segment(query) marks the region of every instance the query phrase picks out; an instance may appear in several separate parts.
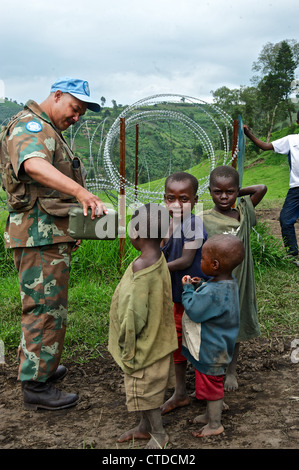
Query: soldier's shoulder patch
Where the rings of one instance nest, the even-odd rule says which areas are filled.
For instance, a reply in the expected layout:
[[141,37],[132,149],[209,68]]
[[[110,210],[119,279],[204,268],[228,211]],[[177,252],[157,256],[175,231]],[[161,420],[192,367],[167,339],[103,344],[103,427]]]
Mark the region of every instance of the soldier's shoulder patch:
[[37,133],[41,131],[43,127],[41,123],[34,121],[29,121],[26,125],[26,129],[31,132]]

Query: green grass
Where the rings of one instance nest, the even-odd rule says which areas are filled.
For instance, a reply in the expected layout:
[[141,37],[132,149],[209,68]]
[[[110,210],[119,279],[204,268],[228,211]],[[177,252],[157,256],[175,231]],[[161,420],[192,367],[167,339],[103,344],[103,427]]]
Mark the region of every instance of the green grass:
[[[83,241],[81,247],[73,254],[69,292],[69,304],[68,325],[65,342],[63,357],[79,362],[98,356],[102,346],[108,344],[109,310],[111,298],[122,274],[130,262],[138,254],[126,238],[125,257],[120,267],[119,246],[119,239],[112,241]],[[268,227],[264,224],[258,224],[255,231],[251,233],[252,243],[252,250],[255,261],[255,269],[258,309],[262,335],[269,337],[276,334],[289,335],[298,335],[297,301],[298,297],[298,269],[287,260],[281,242],[271,235]],[[18,280],[16,271],[11,266],[2,278],[0,285],[0,337],[4,342],[7,351],[14,351],[18,346],[20,334],[20,301]]]
[[273,236],[270,232],[270,228],[264,223],[257,223],[257,225],[251,233],[251,247],[254,260],[256,288],[259,321],[262,335],[268,337],[277,334],[284,336],[299,334],[298,319],[298,268],[290,262],[286,255],[282,242]]
[[[274,165],[276,164],[271,163],[273,152],[264,152],[268,155],[263,155],[264,161],[251,167],[250,169],[244,171],[243,183],[242,186],[244,187],[257,184],[264,184],[267,186],[268,190],[261,204],[261,207],[271,204],[273,207],[273,203],[278,206],[281,206],[286,196],[289,186],[289,168],[286,157],[282,160],[282,156],[275,156],[280,164]],[[266,161],[269,164],[265,164]]]
[[18,344],[20,335],[20,299],[19,286],[17,274],[14,271],[8,274],[7,274],[1,278],[0,287],[0,339],[4,342],[6,350],[16,348]]
[[264,270],[262,274],[256,277],[256,289],[258,305],[258,316],[262,335],[270,338],[275,335],[286,337],[294,335],[294,338],[298,337],[299,332],[298,323],[298,268],[288,264],[283,269],[275,267],[270,267]]

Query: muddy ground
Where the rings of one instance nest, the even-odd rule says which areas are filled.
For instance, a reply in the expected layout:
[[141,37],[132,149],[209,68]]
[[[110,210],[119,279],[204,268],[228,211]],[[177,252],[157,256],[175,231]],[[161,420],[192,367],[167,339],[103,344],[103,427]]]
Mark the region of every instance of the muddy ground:
[[[190,419],[204,411],[205,403],[192,398],[189,406],[175,410],[163,418],[165,427],[170,437],[167,449],[188,449],[194,452],[203,449],[298,449],[299,437],[299,400],[298,377],[299,364],[291,361],[291,342],[294,338],[285,338],[275,337],[270,340],[259,338],[243,344],[241,348],[238,368],[239,380],[239,390],[232,392],[226,392],[225,401],[230,409],[223,413],[223,423],[225,430],[221,435],[199,439],[192,436],[191,431],[197,427],[189,423]],[[127,443],[117,444],[117,439],[123,431],[136,425],[137,416],[127,413],[122,375],[107,351],[103,347],[102,356],[84,365],[72,363],[66,364],[70,372],[59,385],[62,390],[79,393],[81,400],[77,406],[68,410],[54,411],[27,411],[23,409],[21,389],[16,380],[17,366],[14,356],[7,357],[5,366],[0,366],[0,449],[112,449],[142,449],[147,441],[137,441],[131,445]],[[273,232],[280,236],[277,219],[278,211],[260,211],[261,218],[268,220]],[[190,366],[187,376],[188,391],[191,395],[194,390],[194,372]],[[172,393],[169,389],[167,397]]]

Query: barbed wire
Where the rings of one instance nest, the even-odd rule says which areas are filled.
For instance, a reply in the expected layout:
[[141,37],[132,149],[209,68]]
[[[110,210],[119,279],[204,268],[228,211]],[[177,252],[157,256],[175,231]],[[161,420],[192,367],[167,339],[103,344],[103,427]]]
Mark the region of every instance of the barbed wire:
[[[237,155],[238,149],[232,154],[232,140],[233,120],[226,112],[214,104],[208,103],[200,99],[180,94],[157,94],[142,99],[126,107],[114,121],[106,133],[107,116],[100,122],[90,119],[82,121],[76,128],[70,127],[69,134],[69,146],[76,151],[76,142],[79,136],[84,135],[87,141],[88,151],[88,157],[84,164],[87,168],[87,176],[86,183],[89,190],[93,192],[104,192],[114,204],[122,188],[125,192],[127,204],[134,203],[142,204],[148,202],[155,202],[163,199],[164,186],[163,181],[152,191],[151,186],[151,176],[149,170],[149,163],[144,155],[143,164],[146,168],[148,179],[148,188],[143,184],[135,187],[135,182],[121,176],[120,169],[112,162],[117,160],[116,149],[120,139],[120,122],[123,117],[125,121],[126,132],[138,124],[145,126],[151,123],[164,122],[181,130],[185,142],[191,137],[199,142],[208,160],[208,170],[205,176],[199,178],[198,196],[202,200],[208,189],[210,172],[219,164],[221,154],[221,164],[229,165]],[[190,106],[196,108],[202,112],[209,124],[202,124],[193,119],[187,112],[183,112],[184,105],[190,105],[184,108],[190,112]],[[168,156],[168,164],[160,176],[161,180],[170,174],[172,168],[171,151]],[[4,196],[0,196],[0,210],[5,207]],[[218,136],[218,143],[216,148],[215,140],[209,133]],[[173,104],[180,104],[180,109],[173,109]],[[193,167],[198,163],[192,159]],[[167,154],[165,160],[167,164]]]

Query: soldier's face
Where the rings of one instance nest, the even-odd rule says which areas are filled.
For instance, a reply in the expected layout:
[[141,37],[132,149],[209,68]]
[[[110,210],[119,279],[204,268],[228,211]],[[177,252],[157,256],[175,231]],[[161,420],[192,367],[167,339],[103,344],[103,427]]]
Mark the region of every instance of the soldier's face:
[[54,96],[54,105],[52,111],[52,120],[56,128],[62,131],[67,129],[71,125],[76,123],[79,119],[79,117],[85,114],[87,107],[86,103],[79,100],[73,96],[67,93],[62,93],[59,91],[57,91]]

